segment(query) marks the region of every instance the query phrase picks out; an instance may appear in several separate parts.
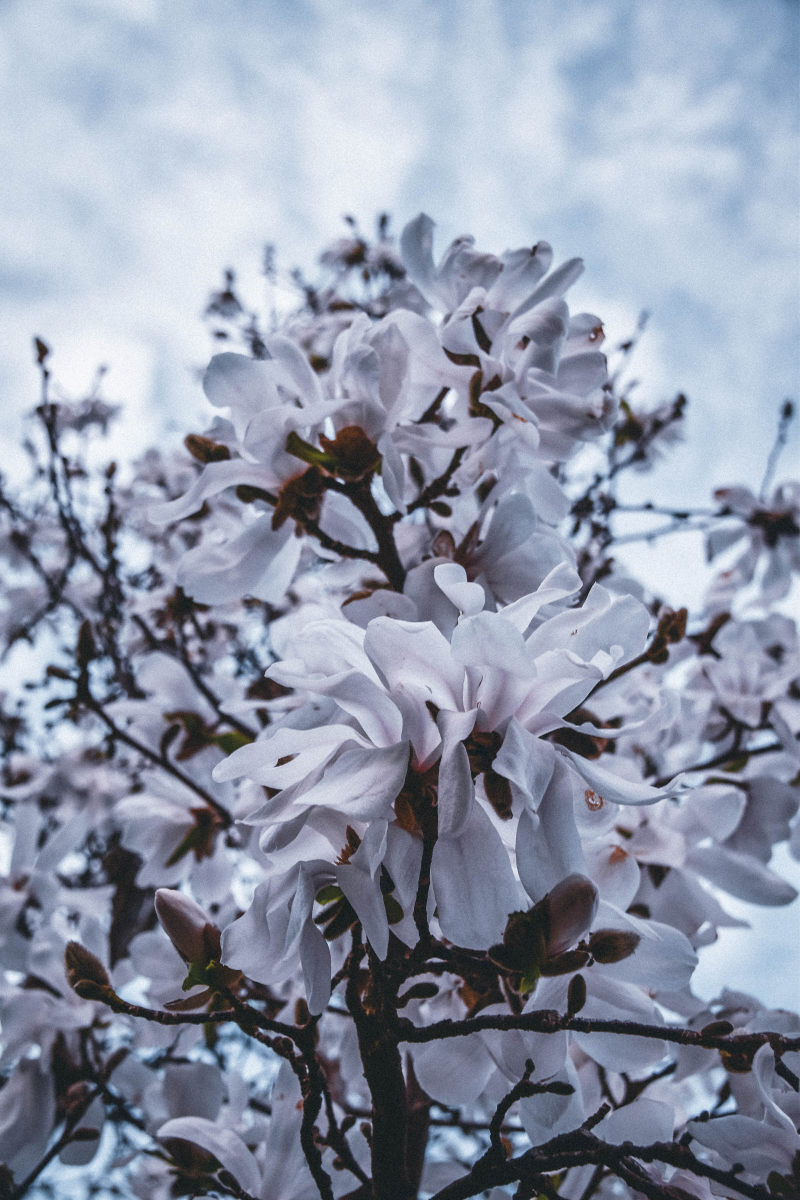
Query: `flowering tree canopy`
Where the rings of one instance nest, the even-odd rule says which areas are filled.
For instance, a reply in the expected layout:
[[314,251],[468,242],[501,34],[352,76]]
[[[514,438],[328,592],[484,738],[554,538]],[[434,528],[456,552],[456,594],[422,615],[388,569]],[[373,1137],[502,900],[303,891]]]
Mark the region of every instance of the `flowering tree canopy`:
[[626,343],[608,363],[600,318],[570,311],[565,296],[583,268],[577,258],[555,266],[547,243],[494,256],[461,237],[436,259],[430,218],[419,215],[393,243],[383,220],[372,243],[354,229],[323,258],[328,284],[301,287],[303,304],[264,324],[243,309],[230,274],[207,310],[219,343],[202,382],[214,418],[177,453],[154,448],[136,463],[101,467],[96,437],[114,416],[101,398],[56,402],[47,345],[35,341],[44,394],[26,447],[30,476],[0,492],[0,549],[6,586],[0,621],[8,677],[25,669],[28,682],[0,710],[5,757],[0,785],[7,850],[0,887],[1,1000],[0,1197],[75,1195],[289,1200],[542,1197],[574,1200],[797,1196],[800,1185],[800,1018],[734,989],[704,1000],[691,989],[699,952],[740,920],[727,911],[725,896],[780,907],[796,893],[769,865],[776,842],[800,853],[800,650],[796,625],[781,609],[800,567],[800,484],[773,482],[792,407],[786,404],[762,489],[720,486],[702,511],[639,506],[658,521],[643,536],[703,529],[711,578],[703,611],[672,610],[613,558],[627,512],[617,487],[627,471],[647,469],[679,432],[686,400],[643,409],[625,385]]

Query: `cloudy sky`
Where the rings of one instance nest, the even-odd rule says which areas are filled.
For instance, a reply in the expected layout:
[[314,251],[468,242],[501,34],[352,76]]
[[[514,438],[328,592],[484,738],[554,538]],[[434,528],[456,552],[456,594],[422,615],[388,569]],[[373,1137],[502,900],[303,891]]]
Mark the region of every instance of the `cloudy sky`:
[[[612,341],[628,335],[641,308],[652,314],[637,364],[643,394],[659,401],[682,389],[691,397],[690,441],[659,480],[660,498],[703,497],[711,483],[760,480],[781,399],[798,393],[798,4],[790,0],[397,0],[389,6],[370,0],[43,0],[5,0],[0,8],[0,391],[6,413],[20,414],[37,400],[29,339],[36,332],[54,346],[54,370],[72,390],[87,387],[98,362],[110,364],[107,392],[136,416],[124,426],[131,446],[205,418],[193,372],[209,349],[198,315],[225,265],[235,265],[254,304],[263,296],[258,270],[263,243],[276,242],[283,264],[312,266],[317,250],[340,232],[342,213],[351,212],[369,228],[377,211],[389,210],[398,226],[422,209],[438,220],[441,243],[468,231],[491,251],[546,238],[561,258],[583,255],[588,270],[570,296],[605,319]],[[796,431],[783,468],[800,454]]]

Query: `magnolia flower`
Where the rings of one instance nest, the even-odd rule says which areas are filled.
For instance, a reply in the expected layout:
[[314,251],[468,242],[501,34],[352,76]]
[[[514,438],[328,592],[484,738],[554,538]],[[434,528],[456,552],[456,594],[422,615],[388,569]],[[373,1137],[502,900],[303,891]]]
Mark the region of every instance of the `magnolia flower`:
[[764,603],[774,602],[787,594],[800,573],[800,483],[790,482],[777,486],[769,498],[757,496],[746,486],[732,486],[716,489],[713,498],[722,505],[722,515],[731,518],[711,528],[706,540],[707,555],[710,561],[736,546],[738,552],[730,565],[716,577],[711,586],[708,601],[712,608],[725,608],[737,591],[756,581]]
[[[572,825],[571,842],[554,843],[551,866],[564,865],[550,887],[583,866],[571,801],[573,787],[596,802],[653,803],[662,793],[646,784],[618,776],[572,752],[558,750],[539,736],[563,725],[565,716],[616,664],[641,650],[650,620],[641,606],[594,589],[584,606],[537,622],[538,614],[550,604],[563,605],[578,583],[571,570],[557,567],[534,593],[497,612],[483,612],[484,592],[458,564],[443,564],[433,571],[441,592],[461,615],[447,638],[434,624],[378,617],[364,629],[328,618],[303,626],[286,659],[269,669],[269,677],[317,697],[214,768],[219,781],[245,776],[278,792],[247,820],[264,828],[260,846],[287,872],[298,862],[300,874],[258,892],[251,914],[224,933],[225,960],[260,978],[281,978],[303,945],[316,1012],[330,960],[313,922],[313,899],[332,883],[342,890],[379,956],[386,954],[388,929],[382,881],[385,868],[405,918],[415,895],[413,879],[401,890],[388,855],[398,835],[420,838],[433,785],[436,789],[436,836],[431,865],[432,894],[443,935],[457,944],[484,949],[501,939],[509,914],[524,902],[500,824],[521,815],[519,826],[543,803],[551,778],[564,781],[571,799],[562,811]],[[279,943],[255,964],[253,948],[265,918],[271,942],[280,928]],[[536,900],[541,880],[530,884],[517,839],[517,860],[521,879]],[[572,843],[579,863],[557,858]]]
[[442,333],[443,346],[456,361],[473,361],[492,388],[481,397],[508,425],[532,423],[536,431],[535,446],[528,437],[529,449],[537,448],[544,458],[566,459],[583,439],[595,437],[609,427],[615,415],[614,401],[603,390],[607,380],[606,357],[597,349],[603,339],[602,322],[590,313],[571,318],[562,295],[584,270],[580,259],[571,259],[548,275],[553,253],[546,243],[504,254],[501,258],[474,252],[471,238],[459,238],[446,252],[438,268],[434,267],[432,255],[433,222],[423,214],[410,223],[401,236],[401,247],[408,274],[428,300],[447,314]]

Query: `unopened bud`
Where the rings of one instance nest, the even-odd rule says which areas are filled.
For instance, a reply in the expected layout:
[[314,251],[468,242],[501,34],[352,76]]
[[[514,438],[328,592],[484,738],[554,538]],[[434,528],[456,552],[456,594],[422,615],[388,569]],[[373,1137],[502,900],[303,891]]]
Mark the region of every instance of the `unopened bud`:
[[220,932],[200,906],[188,896],[174,889],[162,888],[156,891],[154,903],[157,917],[176,950],[187,963],[207,963],[220,957]]
[[567,1009],[568,1015],[573,1016],[579,1012],[584,1006],[587,998],[587,989],[585,980],[583,976],[578,974],[571,979],[568,990],[567,999]]
[[558,955],[573,945],[589,929],[596,913],[598,904],[598,894],[595,886],[585,875],[573,874],[563,880],[547,894],[543,902],[547,906],[548,922],[548,936],[547,945],[548,957]]
[[67,979],[72,989],[83,999],[98,1000],[103,998],[105,993],[113,991],[108,973],[98,958],[78,942],[70,940],[65,951],[65,967]]
[[639,935],[630,931],[603,929],[593,934],[589,943],[591,953],[596,962],[607,964],[619,962],[633,954],[641,939]]

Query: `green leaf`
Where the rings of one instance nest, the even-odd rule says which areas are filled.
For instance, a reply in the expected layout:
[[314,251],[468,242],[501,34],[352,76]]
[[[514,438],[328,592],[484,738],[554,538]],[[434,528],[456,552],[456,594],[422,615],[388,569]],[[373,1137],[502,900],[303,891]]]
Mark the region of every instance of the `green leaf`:
[[238,730],[232,730],[215,736],[212,740],[227,756],[235,751],[245,745],[249,744],[256,739]]

